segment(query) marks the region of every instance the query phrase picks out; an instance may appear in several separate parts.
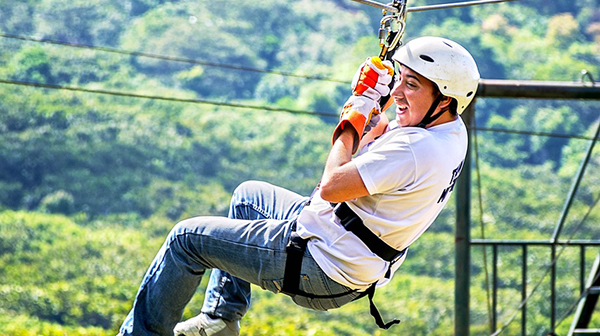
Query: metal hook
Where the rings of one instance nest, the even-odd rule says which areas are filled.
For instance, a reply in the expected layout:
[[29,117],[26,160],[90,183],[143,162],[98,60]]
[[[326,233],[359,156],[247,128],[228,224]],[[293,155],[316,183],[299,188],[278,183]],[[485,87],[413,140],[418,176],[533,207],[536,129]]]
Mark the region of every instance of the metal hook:
[[[406,16],[406,4],[407,0],[393,0],[393,2],[383,6],[382,12],[383,16],[380,22],[380,26],[378,34],[380,41],[381,52],[379,56],[383,59],[390,56],[388,54],[402,44],[401,39],[404,33]],[[359,2],[366,3],[365,0],[358,0]],[[377,3],[370,0],[367,1],[370,3]],[[394,11],[389,10],[394,8]],[[390,14],[387,12],[393,12]]]

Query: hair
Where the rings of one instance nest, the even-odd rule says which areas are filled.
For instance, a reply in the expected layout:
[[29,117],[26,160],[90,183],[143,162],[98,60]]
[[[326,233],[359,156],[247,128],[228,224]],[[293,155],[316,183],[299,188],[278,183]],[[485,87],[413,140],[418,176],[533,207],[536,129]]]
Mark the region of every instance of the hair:
[[457,116],[458,114],[457,109],[458,111],[458,102],[456,99],[452,98],[450,99],[452,99],[450,103],[449,108],[450,113],[454,116]]

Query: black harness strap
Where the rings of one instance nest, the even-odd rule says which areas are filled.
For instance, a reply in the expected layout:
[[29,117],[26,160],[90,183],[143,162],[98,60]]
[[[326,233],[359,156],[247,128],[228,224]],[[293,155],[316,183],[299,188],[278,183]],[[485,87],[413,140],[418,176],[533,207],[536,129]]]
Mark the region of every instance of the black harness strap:
[[299,295],[313,299],[318,298],[324,299],[341,297],[347,295],[356,291],[357,290],[335,294],[327,295],[317,295],[305,292],[300,290],[301,267],[303,258],[305,253],[308,240],[300,237],[295,230],[295,224],[288,243],[286,247],[287,257],[284,272],[284,278],[281,292],[290,296]]
[[426,114],[421,121],[417,126],[418,127],[424,128],[429,124],[439,118],[445,111],[442,111],[435,115],[432,115],[435,110],[441,101],[443,97],[443,95],[439,93],[430,107]]
[[405,253],[406,249],[399,251],[390,246],[376,235],[369,228],[365,226],[361,218],[357,215],[354,212],[345,202],[343,202],[336,205],[334,209],[336,216],[340,219],[340,223],[349,231],[353,232],[370,250],[382,259],[386,261],[391,262],[402,256]]
[[[370,250],[381,258],[391,263],[397,260],[405,254],[406,249],[399,251],[391,247],[366,227],[358,215],[351,210],[346,203],[341,203],[335,206],[335,214],[339,217],[341,223],[347,230],[352,232],[360,239],[361,239]],[[301,238],[296,232],[294,223],[292,232],[286,250],[288,255],[286,261],[282,292],[290,296],[299,295],[311,298],[333,298],[347,295],[355,291],[329,295],[316,295],[304,292],[299,289],[302,260],[306,250],[308,239]],[[377,283],[373,283],[370,287],[353,300],[356,300],[368,295],[370,303],[370,312],[379,328],[388,329],[393,325],[400,323],[400,320],[394,319],[388,323],[384,323],[380,313],[374,304],[373,299]],[[390,269],[386,275],[389,278]]]
[[376,283],[370,286],[365,292],[368,296],[370,304],[370,312],[379,328],[386,330],[392,326],[401,322],[399,319],[394,319],[384,324],[382,317],[374,303],[373,299],[375,292],[376,287]]
[[284,279],[282,288],[282,292],[291,296],[295,295],[299,291],[299,287],[301,268],[302,261],[306,248],[308,240],[300,237],[296,232],[295,227],[291,234],[290,239],[286,248],[287,255],[284,274]]

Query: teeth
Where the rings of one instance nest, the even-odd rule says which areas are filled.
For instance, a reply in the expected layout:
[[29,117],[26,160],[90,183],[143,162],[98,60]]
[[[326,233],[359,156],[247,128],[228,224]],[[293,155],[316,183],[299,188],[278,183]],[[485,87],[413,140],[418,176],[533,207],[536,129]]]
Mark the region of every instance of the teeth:
[[399,101],[395,101],[395,103],[398,109],[400,110],[404,110],[408,109],[408,106],[403,104],[403,102]]

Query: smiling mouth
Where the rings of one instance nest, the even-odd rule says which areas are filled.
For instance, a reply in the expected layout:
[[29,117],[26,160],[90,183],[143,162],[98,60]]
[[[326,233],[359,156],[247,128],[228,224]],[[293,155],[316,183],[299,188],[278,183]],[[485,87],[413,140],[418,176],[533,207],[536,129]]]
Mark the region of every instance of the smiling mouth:
[[396,109],[397,113],[398,114],[402,114],[406,112],[408,108],[409,107],[402,105],[397,105]]

